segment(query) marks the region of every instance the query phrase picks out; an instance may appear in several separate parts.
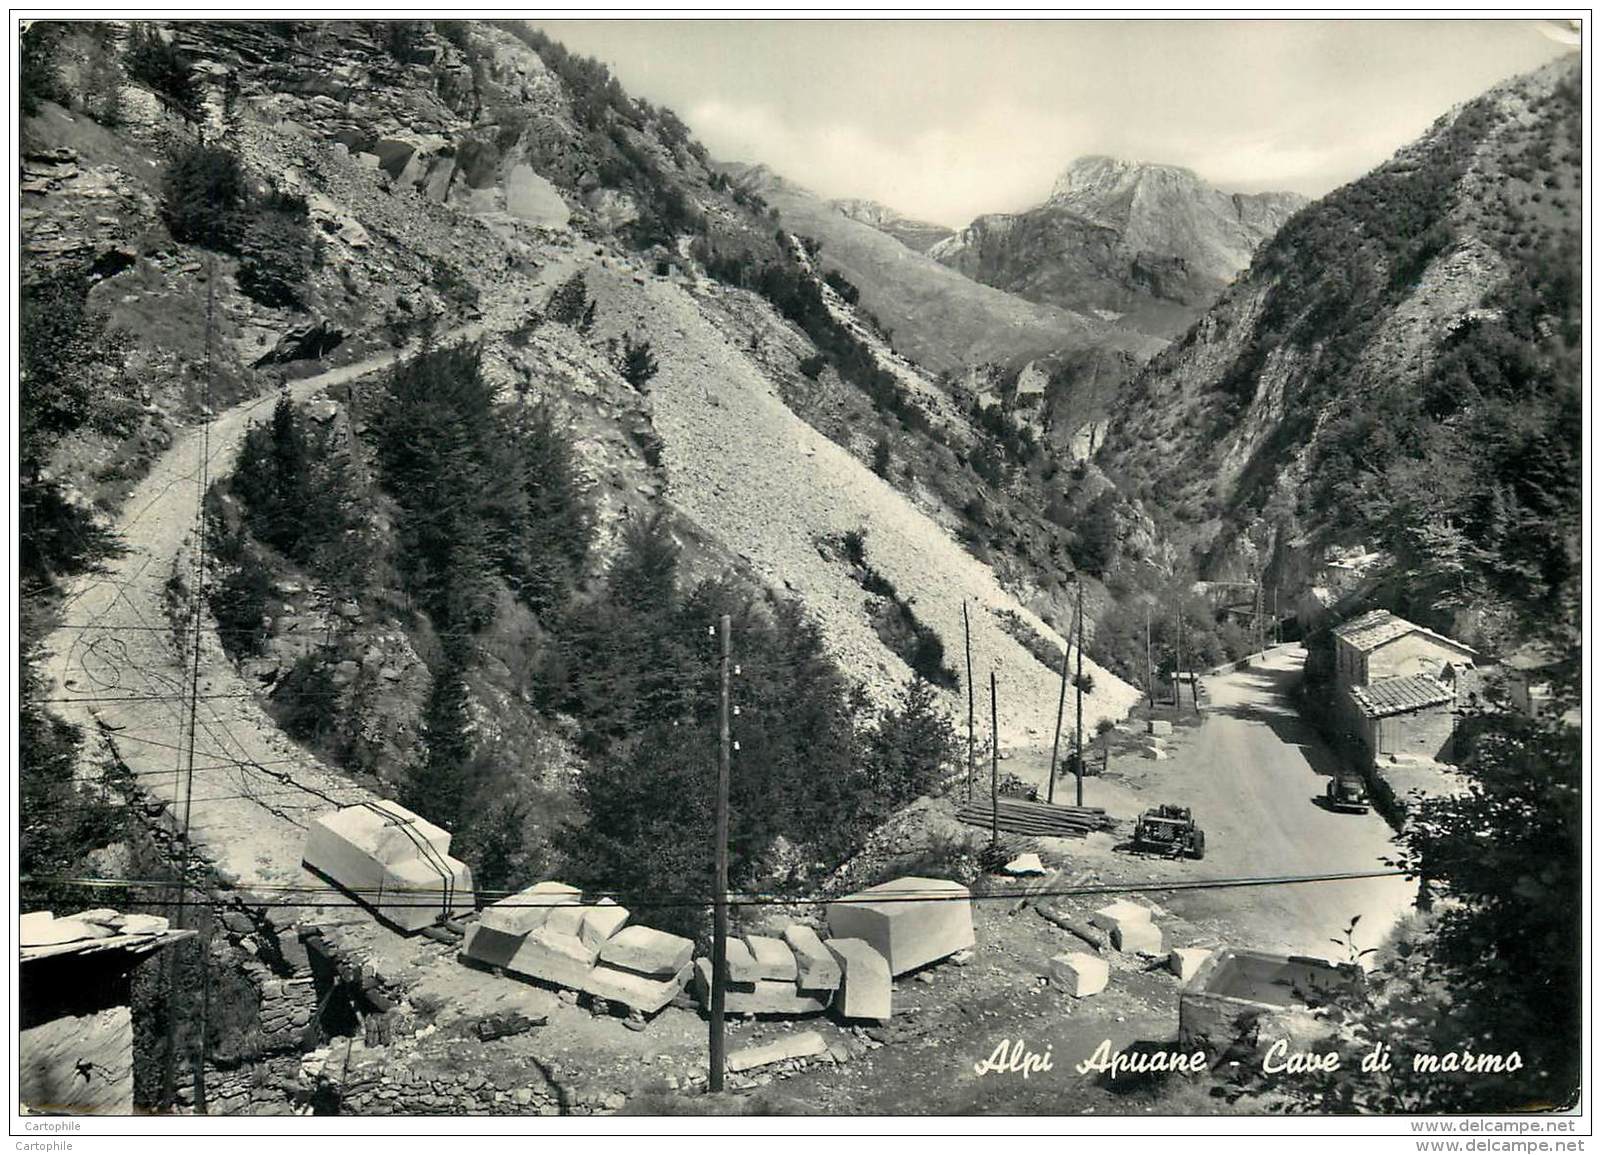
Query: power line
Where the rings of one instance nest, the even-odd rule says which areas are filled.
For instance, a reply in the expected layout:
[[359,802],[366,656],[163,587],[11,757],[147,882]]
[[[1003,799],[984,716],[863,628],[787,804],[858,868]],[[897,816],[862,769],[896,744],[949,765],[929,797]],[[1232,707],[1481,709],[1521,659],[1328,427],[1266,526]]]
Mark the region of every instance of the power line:
[[[1399,867],[1374,870],[1309,874],[1091,884],[1028,892],[1030,898],[1093,897],[1101,895],[1235,889],[1415,877],[1416,872]],[[830,897],[816,895],[730,894],[726,904],[732,907],[759,907],[805,905],[826,906],[921,902],[1014,901],[1021,895],[1016,891],[982,892],[953,896],[948,890],[907,889],[874,892],[871,897],[848,896]],[[294,885],[264,884],[239,884],[244,891],[295,894],[373,895],[375,899],[396,894],[443,896],[445,889],[438,887],[384,887],[382,891],[352,890],[324,884]],[[24,876],[18,882],[25,886],[59,885],[99,889],[133,889],[172,886],[171,880],[155,880]],[[630,910],[708,908],[716,902],[712,895],[679,895],[656,899],[623,891],[587,891],[589,896],[630,898]],[[338,901],[311,902],[289,901],[256,905],[323,908],[349,908],[366,906],[352,896]],[[497,902],[499,909],[551,909],[574,904],[553,899]],[[401,909],[437,909],[437,898],[426,902],[404,903],[383,902],[383,906]],[[138,905],[162,905],[153,901]]]

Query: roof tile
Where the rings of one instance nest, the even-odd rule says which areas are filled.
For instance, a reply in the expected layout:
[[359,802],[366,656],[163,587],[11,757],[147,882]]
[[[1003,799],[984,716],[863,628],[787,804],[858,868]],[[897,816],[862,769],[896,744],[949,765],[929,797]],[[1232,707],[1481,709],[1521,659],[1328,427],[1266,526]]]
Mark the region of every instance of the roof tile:
[[1351,693],[1360,711],[1367,717],[1379,718],[1444,704],[1454,700],[1454,690],[1435,678],[1427,675],[1412,675],[1378,680],[1366,685],[1352,688]]

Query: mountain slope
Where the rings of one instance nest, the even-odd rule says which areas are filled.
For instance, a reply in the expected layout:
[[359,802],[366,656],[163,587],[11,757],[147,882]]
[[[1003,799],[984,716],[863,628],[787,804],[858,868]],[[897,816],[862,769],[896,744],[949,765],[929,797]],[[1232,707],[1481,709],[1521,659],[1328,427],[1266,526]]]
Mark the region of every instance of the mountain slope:
[[861,304],[892,332],[896,348],[931,370],[954,370],[989,361],[1016,365],[1040,355],[1066,349],[1132,353],[1141,361],[1161,347],[1159,341],[1053,305],[1037,304],[975,282],[914,251],[873,226],[847,216],[835,206],[761,166],[724,165],[737,187],[757,193],[778,210],[788,231],[820,240],[822,266],[840,272],[861,291]]
[[935,244],[953,235],[955,231],[949,227],[906,217],[893,209],[871,199],[835,199],[832,204],[845,216],[871,226],[899,241],[916,252],[925,252]]
[[[257,198],[303,199],[318,251],[294,304],[262,305],[237,289],[239,256],[175,240],[163,220],[161,172],[167,154],[194,136],[194,126],[141,84],[125,85],[126,112],[113,128],[97,127],[81,108],[48,103],[27,125],[23,244],[31,272],[102,261],[88,296],[137,351],[152,408],[174,426],[198,420],[205,292],[194,275],[216,261],[218,381],[211,407],[275,390],[282,380],[473,320],[486,329],[485,372],[504,402],[554,400],[572,424],[576,453],[592,483],[599,534],[593,570],[603,570],[625,522],[666,506],[705,526],[687,549],[696,575],[720,572],[752,549],[741,525],[700,515],[724,482],[653,427],[653,397],[618,375],[615,338],[652,336],[664,381],[677,381],[687,363],[713,363],[776,327],[805,354],[818,351],[761,296],[732,288],[749,323],[719,307],[695,321],[701,298],[682,289],[706,274],[686,253],[701,238],[736,242],[765,266],[793,260],[758,201],[721,177],[671,113],[629,99],[600,66],[574,58],[526,29],[474,24],[263,23],[150,25],[197,66],[196,117],[217,147],[235,153]],[[953,654],[959,643],[941,568],[959,568],[967,595],[1027,616],[990,570],[950,539],[962,516],[925,484],[921,509],[898,497],[865,466],[820,438],[840,489],[868,488],[895,506],[881,564]],[[838,656],[884,700],[906,674],[900,654],[874,630],[872,607],[840,600],[852,579],[842,572],[785,592],[826,622]],[[310,575],[282,570],[272,577],[288,589],[252,669],[266,692],[297,662],[296,643],[336,623],[335,601]],[[962,470],[960,453],[978,438],[963,412],[925,375],[867,336],[850,309],[829,289],[825,297],[904,394],[923,399],[942,438],[943,482]],[[429,673],[412,655],[361,729],[385,732],[383,761],[362,768],[392,778],[408,758]],[[87,426],[56,445],[51,470],[113,506],[98,479],[139,475],[128,445]],[[763,516],[788,545],[816,557],[816,537],[858,527],[820,519],[796,496],[827,488],[820,479],[788,476]],[[1026,318],[1045,350],[1070,337],[1105,337],[1106,326],[1004,297],[925,260],[924,265],[966,299],[988,298]],[[362,641],[382,629],[423,655],[432,642],[379,588],[362,608],[368,619],[325,653],[328,666],[368,665]],[[473,693],[509,732],[532,711],[512,663],[495,658],[474,675]],[[599,311],[592,328],[543,322],[559,272],[570,265],[588,268]],[[65,48],[67,88],[81,87],[74,37],[94,37],[122,53],[136,29],[111,23],[72,33]],[[1050,671],[1041,666],[1009,709],[1031,726],[1048,707]],[[689,320],[668,329],[622,320],[665,292]],[[264,363],[286,332],[337,332],[337,349],[305,341],[292,362]],[[751,416],[789,442],[807,427],[776,399]],[[937,540],[939,566],[899,566],[897,542]],[[749,350],[739,355],[740,381],[775,396],[779,388]],[[96,219],[92,207],[108,186],[126,201],[121,220]],[[1120,683],[1106,675],[1104,712],[1118,712]],[[361,408],[347,396],[338,423],[362,424]],[[916,255],[869,227],[846,222],[909,258]],[[1006,637],[1017,670],[1040,664]],[[378,583],[393,577],[389,549],[379,551]],[[182,324],[150,325],[155,315],[181,317]],[[733,337],[711,338],[714,325],[732,326]],[[1021,720],[1003,736],[1022,740]],[[371,510],[376,525],[393,511]]]
[[987,215],[928,250],[930,256],[981,282],[1033,300],[1075,310],[1117,314],[1120,322],[1163,337],[1178,335],[1249,262],[1254,249],[1306,202],[1291,193],[1229,194],[1206,185],[1188,169],[1092,156],[1078,159],[1062,173],[1046,203],[1021,213]]
[[1580,92],[1576,56],[1500,86],[1441,118],[1426,135],[1371,173],[1303,211],[1257,254],[1249,271],[1179,344],[1153,361],[1137,379],[1114,419],[1100,461],[1220,578],[1268,567],[1291,589],[1306,587],[1327,550],[1360,543],[1386,552],[1400,608],[1485,640],[1508,634],[1519,613],[1545,614],[1577,581],[1580,382]]

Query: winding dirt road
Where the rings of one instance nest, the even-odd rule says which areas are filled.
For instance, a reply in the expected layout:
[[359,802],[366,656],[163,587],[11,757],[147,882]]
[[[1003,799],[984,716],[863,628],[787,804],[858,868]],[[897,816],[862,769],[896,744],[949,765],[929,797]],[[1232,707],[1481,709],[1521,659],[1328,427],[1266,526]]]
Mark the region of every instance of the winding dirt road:
[[[175,638],[164,603],[164,588],[199,516],[202,470],[209,480],[230,470],[248,423],[269,415],[277,395],[268,394],[221,412],[210,424],[183,431],[130,496],[114,526],[123,550],[100,569],[73,580],[61,604],[62,625],[46,639],[43,665],[53,712],[107,742],[133,775],[141,793],[183,811],[188,740],[186,700],[193,671],[193,634]],[[225,881],[240,886],[317,885],[300,865],[304,828],[318,812],[370,798],[283,737],[224,653],[208,613],[201,634],[190,819],[191,843]],[[391,367],[402,353],[386,352],[290,384],[289,394],[300,401]]]

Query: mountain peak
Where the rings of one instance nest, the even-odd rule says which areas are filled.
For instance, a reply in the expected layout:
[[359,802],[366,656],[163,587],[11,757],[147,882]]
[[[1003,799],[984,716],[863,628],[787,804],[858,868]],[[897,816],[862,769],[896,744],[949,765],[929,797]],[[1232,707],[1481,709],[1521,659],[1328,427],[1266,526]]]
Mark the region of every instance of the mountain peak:
[[1047,204],[1069,202],[1100,201],[1119,194],[1153,177],[1175,184],[1199,186],[1201,182],[1193,171],[1179,166],[1127,160],[1105,155],[1094,154],[1076,158],[1057,177]]
[[1210,186],[1188,168],[1096,154],[1078,157],[1059,175],[1048,201],[1025,212],[982,217],[954,236],[933,246],[928,254],[973,278],[1031,300],[1118,318],[1123,324],[1165,338],[1181,333],[1249,262],[1255,249],[1305,202],[1292,193],[1232,194]]

